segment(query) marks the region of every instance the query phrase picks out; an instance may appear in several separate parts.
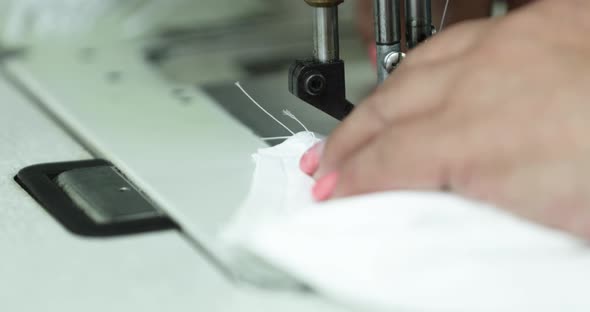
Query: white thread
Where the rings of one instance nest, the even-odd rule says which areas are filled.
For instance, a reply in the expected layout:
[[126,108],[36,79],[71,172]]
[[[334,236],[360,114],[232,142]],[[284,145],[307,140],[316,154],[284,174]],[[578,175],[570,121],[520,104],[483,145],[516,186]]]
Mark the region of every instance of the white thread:
[[443,30],[444,24],[446,18],[449,5],[450,1],[451,0],[446,0],[445,5],[441,19],[440,27],[439,28],[439,32]]
[[250,96],[240,84],[239,80],[238,82],[235,82],[235,84],[247,97],[265,113],[269,116],[293,135],[295,135],[295,133],[265,109],[255,100]]
[[283,110],[283,114],[293,119],[302,126],[307,133],[310,133],[315,139],[315,134],[308,129],[295,115],[288,110],[284,109],[286,110]]

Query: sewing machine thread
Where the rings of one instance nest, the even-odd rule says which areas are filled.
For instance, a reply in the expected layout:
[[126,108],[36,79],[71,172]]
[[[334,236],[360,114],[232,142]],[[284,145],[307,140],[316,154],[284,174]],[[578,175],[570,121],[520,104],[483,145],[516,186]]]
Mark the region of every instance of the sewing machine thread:
[[444,26],[445,20],[447,16],[450,0],[446,0],[442,15],[439,29],[438,30],[439,32],[442,31]]
[[272,118],[274,120],[293,135],[296,133],[293,131],[271,114],[250,95],[241,85],[239,81],[238,81],[236,82],[235,83],[236,87],[238,87],[252,102],[266,114]]
[[308,129],[294,114],[289,111],[290,110],[285,109],[284,111],[283,109],[283,114],[291,118],[301,125],[306,132],[309,133],[315,138],[315,134]]
[[[250,95],[241,85],[239,81],[234,84],[238,87],[244,95],[266,114],[269,116],[280,125],[288,131],[293,135],[296,133],[289,128],[277,118],[269,112]],[[301,125],[306,132],[311,134],[315,139],[315,134],[308,129],[294,114],[289,111],[288,109],[283,110],[283,114],[291,118]],[[291,138],[288,136],[279,136],[275,137],[260,138],[265,141],[286,139]]]

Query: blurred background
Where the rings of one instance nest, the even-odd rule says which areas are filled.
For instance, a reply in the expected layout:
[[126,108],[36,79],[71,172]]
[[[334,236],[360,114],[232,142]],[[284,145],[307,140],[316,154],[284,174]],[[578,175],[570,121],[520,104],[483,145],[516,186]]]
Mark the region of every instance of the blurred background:
[[[242,81],[256,98],[272,106],[279,102],[280,107],[269,109],[277,114],[284,108],[288,108],[312,126],[315,131],[326,134],[335,126],[334,120],[304,105],[287,92],[287,71],[293,60],[312,56],[312,33],[311,10],[303,0],[103,0],[0,0],[0,43],[6,55],[16,51],[32,53],[41,62],[59,63],[59,68],[73,73],[56,75],[54,79],[86,79],[87,75],[75,76],[80,60],[93,63],[100,55],[109,54],[112,59],[102,68],[94,68],[97,74],[105,75],[112,80],[118,80],[125,72],[134,71],[127,58],[141,61],[167,82],[183,86],[198,86],[221,105],[260,136],[274,136],[287,134],[275,124],[268,123],[265,117],[250,110],[242,110],[234,104],[245,99],[232,84],[236,81]],[[375,86],[375,74],[369,61],[366,48],[358,36],[354,18],[356,1],[349,0],[340,6],[341,55],[346,64],[347,96],[352,103],[359,103]],[[177,89],[172,91],[182,101],[188,103],[193,99],[184,91]]]
[[[146,55],[170,77],[181,81],[201,83],[227,79],[234,80],[243,76],[269,74],[289,65],[295,58],[311,55],[311,20],[310,9],[303,1],[283,0],[129,0],[125,1],[109,0],[1,0],[0,8],[1,41],[4,47],[41,47],[48,45],[88,46],[86,53],[92,53],[91,46],[107,47],[123,42],[133,42],[144,45]],[[342,45],[345,58],[366,57],[365,50],[355,36],[353,22],[354,1],[348,1],[340,9]]]
[[[183,86],[198,86],[260,136],[273,136],[286,134],[272,123],[255,121],[263,117],[248,111],[235,111],[236,107],[233,103],[244,98],[232,84],[240,80],[263,102],[282,103],[277,112],[286,107],[311,124],[316,132],[327,133],[335,126],[335,121],[305,106],[287,92],[287,71],[293,60],[312,56],[312,25],[310,8],[303,1],[283,0],[99,0],[1,0],[0,5],[1,44],[5,53],[18,51],[31,53],[32,57],[47,62],[59,63],[63,71],[75,71],[81,58],[90,62],[107,53],[113,56],[113,61],[102,70],[114,81],[126,71],[134,70],[126,63],[117,64],[126,52],[133,50],[134,58],[147,61],[147,66],[156,70],[158,75],[169,82]],[[354,22],[355,1],[346,1],[340,8],[341,54],[346,63],[348,96],[353,103],[361,100],[374,87],[375,77],[367,56],[366,48],[359,39]],[[77,80],[86,78],[62,73],[54,78]],[[187,102],[192,99],[181,90],[176,90],[176,95]]]

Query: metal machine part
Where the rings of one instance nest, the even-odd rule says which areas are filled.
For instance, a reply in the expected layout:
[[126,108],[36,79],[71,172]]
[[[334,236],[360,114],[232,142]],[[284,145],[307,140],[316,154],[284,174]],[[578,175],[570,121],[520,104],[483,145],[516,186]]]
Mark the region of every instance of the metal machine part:
[[[406,55],[402,52],[401,41],[401,0],[374,0],[375,31],[377,50],[377,76],[379,83],[383,82],[395,69]],[[434,28],[432,25],[431,0],[404,0],[405,10],[406,32],[405,36],[407,48],[411,49],[415,48],[418,44],[426,40],[435,33]]]
[[80,168],[63,172],[56,177],[55,181],[80,209],[90,217],[95,222],[101,224],[105,224],[135,220],[143,220],[147,218],[156,218],[164,216],[163,212],[158,209],[146,200],[138,190],[123,176],[113,166],[98,166],[96,167]]
[[339,60],[339,32],[338,7],[344,0],[305,0],[307,4],[313,7],[314,51],[314,59],[322,63],[327,63]]
[[408,49],[414,48],[419,44],[429,38],[433,34],[434,28],[432,25],[432,19],[431,0],[410,0],[406,2],[406,36]]
[[289,71],[289,91],[299,98],[339,120],[347,116],[354,107],[346,98],[344,63],[339,56],[338,10],[338,6],[343,0],[333,1],[305,0],[308,4],[312,6],[314,11],[314,58],[310,60],[297,60],[291,67]]
[[322,63],[315,60],[302,60],[294,62],[289,71],[289,91],[297,97],[320,110],[339,120],[343,119],[351,112],[354,107],[346,98],[344,62],[340,60],[327,63]]
[[73,233],[84,236],[92,236],[99,237],[141,233],[151,231],[173,229],[177,228],[174,222],[162,211],[156,207],[128,180],[108,162],[101,160],[82,161],[44,164],[31,166],[23,169],[19,172],[15,179],[29,194],[39,202],[41,206],[65,227]]
[[401,21],[400,16],[401,7],[400,0],[374,0],[375,30],[377,58],[377,76],[379,83],[383,82],[399,63],[403,59],[401,48]]
[[339,41],[338,18],[338,10],[336,6],[332,7],[319,7],[314,9],[314,55],[315,59],[323,63],[339,60]]
[[[338,6],[343,0],[304,0],[314,9],[314,58],[310,60],[297,60],[291,67],[289,74],[289,90],[292,94],[315,107],[340,120],[350,113],[354,107],[346,98],[345,91],[344,62],[339,58],[338,19]],[[406,55],[402,51],[401,0],[374,0],[374,13],[377,60],[377,80],[380,84],[393,72]],[[406,40],[408,49],[412,49],[435,33],[432,24],[431,0],[405,0]]]

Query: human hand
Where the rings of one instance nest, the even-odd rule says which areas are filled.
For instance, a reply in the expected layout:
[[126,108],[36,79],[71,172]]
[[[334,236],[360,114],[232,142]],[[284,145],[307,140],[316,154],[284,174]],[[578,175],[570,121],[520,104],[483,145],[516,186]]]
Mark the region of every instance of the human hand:
[[302,158],[302,169],[319,179],[314,189],[314,196],[319,200],[380,191],[404,189],[448,190],[469,198],[490,202],[531,220],[568,231],[590,240],[590,166],[590,44],[586,39],[590,26],[590,2],[582,0],[553,1],[545,0],[531,5],[506,17],[464,23],[436,36],[413,51],[390,78],[349,116],[328,139],[324,149],[316,146]]

